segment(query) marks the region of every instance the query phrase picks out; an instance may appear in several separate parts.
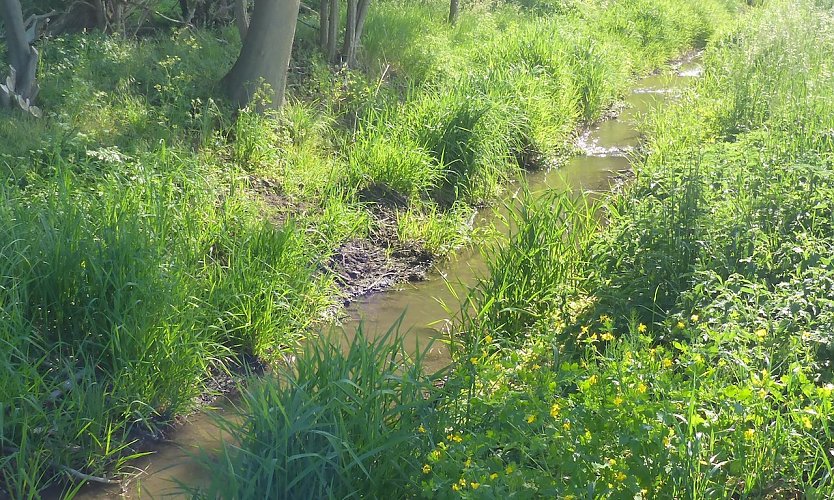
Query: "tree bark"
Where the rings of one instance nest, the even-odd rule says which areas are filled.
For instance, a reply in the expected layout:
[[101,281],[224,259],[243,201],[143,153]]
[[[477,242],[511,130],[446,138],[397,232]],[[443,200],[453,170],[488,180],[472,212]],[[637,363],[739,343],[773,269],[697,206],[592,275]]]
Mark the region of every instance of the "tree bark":
[[330,13],[328,25],[328,37],[327,56],[328,60],[331,64],[335,64],[337,61],[337,52],[338,34],[340,22],[340,9],[338,0],[330,0]]
[[3,0],[0,4],[0,12],[6,32],[6,43],[10,65],[13,69],[6,83],[4,92],[9,99],[13,94],[21,97],[25,100],[34,100],[37,93],[37,87],[35,79],[37,69],[38,55],[37,51],[29,45],[26,35],[20,0]]
[[275,108],[282,106],[288,68],[300,4],[300,0],[256,0],[251,23],[239,56],[234,66],[224,78],[221,83],[227,94],[239,108],[247,106],[256,92],[266,84],[269,88],[270,101],[262,105]]
[[330,0],[320,0],[319,7],[319,44],[322,51],[326,52],[328,45],[329,24],[330,8]]
[[459,0],[450,0],[450,9],[449,16],[448,20],[451,25],[456,23],[459,11]]
[[354,36],[354,59],[357,46],[361,40],[363,30],[368,11],[369,10],[370,0],[359,0],[358,11],[356,22],[356,26]]
[[235,0],[234,9],[235,21],[242,41],[246,39],[249,27],[249,18],[247,8],[247,0]]
[[352,61],[352,56],[354,49],[357,12],[357,0],[347,0],[347,17],[342,52],[346,62],[349,66]]

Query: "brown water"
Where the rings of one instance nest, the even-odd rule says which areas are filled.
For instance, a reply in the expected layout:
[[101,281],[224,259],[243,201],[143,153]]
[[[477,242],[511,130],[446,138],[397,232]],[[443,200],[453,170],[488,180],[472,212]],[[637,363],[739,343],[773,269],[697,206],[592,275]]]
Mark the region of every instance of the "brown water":
[[[469,248],[460,252],[452,259],[439,263],[428,279],[421,282],[404,284],[396,289],[358,299],[349,306],[341,323],[330,327],[350,339],[361,321],[367,335],[372,338],[387,331],[397,320],[402,320],[400,330],[413,348],[424,347],[434,340],[424,360],[427,370],[439,369],[449,363],[448,349],[442,341],[444,327],[451,318],[442,304],[448,304],[452,311],[456,310],[465,291],[487,269],[478,249]],[[557,169],[532,173],[526,177],[530,192],[539,193],[552,189],[563,190],[571,189],[599,195],[606,193],[631,170],[629,155],[639,144],[637,121],[640,115],[661,106],[678,95],[679,89],[702,72],[694,55],[669,72],[644,78],[639,81],[635,90],[626,98],[624,107],[617,117],[600,122],[578,137],[576,144],[581,153]],[[218,449],[223,436],[216,426],[209,411],[194,415],[174,433],[171,440],[159,446],[153,455],[134,462],[138,475],[125,486],[119,487],[90,486],[77,497],[85,500],[120,498],[178,498],[176,480],[195,487],[207,482],[206,471],[200,468],[193,457],[201,449],[207,452]],[[496,217],[493,211],[487,210],[477,215],[476,225],[487,226],[495,224]],[[223,403],[215,411],[227,417],[236,415],[232,403]]]

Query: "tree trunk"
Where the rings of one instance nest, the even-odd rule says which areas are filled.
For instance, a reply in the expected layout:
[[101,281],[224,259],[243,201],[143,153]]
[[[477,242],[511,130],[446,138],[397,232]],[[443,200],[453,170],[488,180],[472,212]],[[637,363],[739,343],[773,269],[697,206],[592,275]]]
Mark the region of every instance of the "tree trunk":
[[359,0],[358,11],[356,22],[356,26],[354,36],[354,59],[355,55],[356,47],[361,40],[363,30],[368,11],[369,10],[370,0]]
[[247,7],[247,0],[235,0],[234,9],[235,21],[242,41],[246,39],[249,27],[249,19]]
[[459,0],[450,0],[450,9],[449,16],[448,20],[450,24],[455,24],[457,20],[459,9]]
[[342,54],[344,56],[346,64],[351,65],[353,57],[353,53],[355,48],[355,35],[357,12],[357,0],[347,0],[347,15]]
[[330,0],[320,0],[319,9],[319,44],[322,51],[326,52],[328,45],[330,6]]
[[187,0],[179,0],[179,3],[182,15],[182,18],[185,22],[188,18],[189,12]]
[[[4,106],[17,105],[25,111],[30,111],[30,104],[37,98],[38,88],[36,81],[36,75],[38,60],[37,50],[30,46],[26,36],[20,0],[1,0],[0,5],[0,12],[6,32],[6,43],[11,72],[0,87],[0,100]],[[35,114],[40,112],[35,108],[31,113]]]
[[256,0],[251,23],[239,56],[234,66],[224,78],[221,83],[228,95],[239,108],[248,105],[255,93],[266,84],[269,88],[270,102],[262,104],[275,108],[282,106],[288,68],[300,4],[300,0]]
[[332,64],[336,64],[337,53],[338,33],[340,21],[340,9],[338,0],[330,0],[330,15],[328,21],[328,36],[327,55],[328,61]]

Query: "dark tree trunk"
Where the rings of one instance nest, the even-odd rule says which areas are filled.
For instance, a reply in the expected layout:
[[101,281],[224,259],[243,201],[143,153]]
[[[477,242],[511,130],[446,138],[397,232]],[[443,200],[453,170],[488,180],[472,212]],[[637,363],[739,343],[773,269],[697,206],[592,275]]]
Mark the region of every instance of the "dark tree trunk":
[[448,21],[452,24],[455,24],[457,20],[459,9],[459,0],[450,0],[450,9]]
[[179,3],[182,15],[183,20],[187,20],[189,16],[189,12],[187,0],[179,0]]
[[242,41],[246,39],[249,27],[249,18],[247,8],[247,0],[235,0],[234,9],[235,21]]
[[288,68],[300,4],[300,0],[256,0],[249,30],[236,63],[222,81],[222,85],[228,95],[239,108],[248,105],[255,93],[265,84],[269,85],[271,102],[263,104],[270,107],[277,108],[282,106]]
[[351,65],[354,50],[356,22],[357,14],[357,0],[347,0],[347,15],[342,54],[344,57],[347,64]]
[[328,44],[329,23],[330,9],[330,0],[320,0],[319,9],[319,44],[322,51],[326,52]]
[[340,10],[338,0],[330,0],[330,15],[328,21],[328,34],[327,57],[331,64],[335,64],[337,61],[337,52],[338,34],[340,22]]

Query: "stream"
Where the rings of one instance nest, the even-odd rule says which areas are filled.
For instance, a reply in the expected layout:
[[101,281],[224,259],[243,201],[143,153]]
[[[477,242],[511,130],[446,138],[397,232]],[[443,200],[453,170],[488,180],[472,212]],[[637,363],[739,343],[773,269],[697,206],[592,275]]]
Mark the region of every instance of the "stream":
[[[600,197],[630,176],[630,154],[641,142],[636,126],[639,116],[665,104],[679,95],[679,90],[701,74],[696,52],[694,53],[672,66],[672,70],[640,79],[625,100],[624,107],[617,116],[600,121],[579,136],[576,143],[581,153],[558,168],[529,173],[526,178],[531,193],[539,193],[549,190],[580,190]],[[479,248],[466,248],[449,260],[439,262],[426,281],[401,284],[397,288],[357,299],[347,309],[340,326],[330,326],[349,341],[361,321],[366,335],[371,338],[386,331],[400,319],[407,346],[412,349],[424,348],[430,341],[443,338],[444,325],[450,320],[443,303],[456,310],[460,301],[455,295],[465,296],[465,292],[487,268]],[[213,416],[219,413],[229,418],[236,414],[233,403],[223,401],[216,404],[214,409],[203,411],[188,418],[186,422],[171,433],[171,440],[156,447],[154,454],[134,461],[132,465],[138,473],[127,485],[113,486],[89,485],[76,498],[84,499],[139,498],[179,498],[177,481],[194,487],[207,483],[207,474],[192,457],[201,449],[209,453],[219,448],[223,435],[214,423]],[[449,354],[445,343],[434,342],[424,358],[424,365],[429,372],[442,368],[449,363]],[[494,223],[496,216],[491,209],[477,213],[475,225],[487,226]]]

